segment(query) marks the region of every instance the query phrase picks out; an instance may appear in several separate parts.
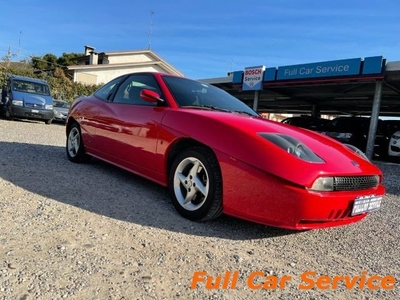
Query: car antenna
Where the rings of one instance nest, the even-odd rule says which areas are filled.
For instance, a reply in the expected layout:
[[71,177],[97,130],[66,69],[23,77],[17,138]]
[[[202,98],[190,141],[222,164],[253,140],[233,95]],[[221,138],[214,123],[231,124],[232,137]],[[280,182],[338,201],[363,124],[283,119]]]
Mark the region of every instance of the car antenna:
[[153,20],[154,14],[155,14],[153,10],[151,12],[151,19],[150,26],[149,37],[148,46],[148,50],[151,50],[151,46],[153,31],[153,27],[154,25]]

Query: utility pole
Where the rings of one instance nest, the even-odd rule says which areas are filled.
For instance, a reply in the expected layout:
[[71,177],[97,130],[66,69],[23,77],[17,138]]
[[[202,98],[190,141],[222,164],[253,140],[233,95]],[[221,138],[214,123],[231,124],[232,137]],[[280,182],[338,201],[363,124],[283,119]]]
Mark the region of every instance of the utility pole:
[[11,52],[11,47],[9,44],[8,51],[6,56],[7,68],[8,68],[10,67],[11,55],[12,57]]
[[19,44],[18,42],[19,47],[18,50],[18,54],[17,54],[19,57],[21,50],[21,45],[22,35],[22,31],[20,31],[19,40]]

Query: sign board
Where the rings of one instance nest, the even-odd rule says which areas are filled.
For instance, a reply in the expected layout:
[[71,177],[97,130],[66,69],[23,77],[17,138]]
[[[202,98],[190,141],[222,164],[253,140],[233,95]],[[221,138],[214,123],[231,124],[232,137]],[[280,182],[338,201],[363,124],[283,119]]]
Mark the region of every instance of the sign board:
[[259,66],[255,67],[251,67],[245,68],[244,73],[242,88],[243,91],[250,90],[261,90],[262,88],[263,75],[265,68],[265,66]]
[[286,80],[299,79],[314,78],[333,77],[338,76],[359,75],[361,68],[361,58],[352,59],[340,60],[324,62],[304,64],[287,66],[283,66],[278,68],[277,76],[277,80]]
[[383,70],[384,60],[383,56],[376,56],[374,57],[366,57],[364,60],[363,68],[362,73],[363,75],[376,74],[382,74]]

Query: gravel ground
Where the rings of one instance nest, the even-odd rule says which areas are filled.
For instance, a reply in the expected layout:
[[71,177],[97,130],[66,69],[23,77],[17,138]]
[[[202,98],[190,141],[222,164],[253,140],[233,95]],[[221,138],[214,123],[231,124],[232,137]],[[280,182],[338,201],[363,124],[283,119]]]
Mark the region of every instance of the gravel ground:
[[[64,147],[65,141],[64,125],[47,125],[37,122],[0,120],[0,299],[394,299],[400,299],[400,233],[399,229],[400,165],[376,162],[384,171],[387,193],[382,208],[357,224],[321,230],[298,232],[267,227],[225,216],[211,222],[194,223],[180,217],[173,208],[166,189],[139,177],[99,161],[94,161],[88,164],[73,164],[67,160]],[[330,281],[336,276],[347,276],[351,278],[365,274],[367,279],[374,275],[396,277],[396,283],[392,289],[358,287],[346,288],[342,281],[335,289],[329,284],[325,290],[315,288],[300,290],[299,285],[312,285],[300,277],[306,271],[314,271],[316,276],[308,276],[313,283],[320,275],[326,275]],[[195,271],[204,271],[215,279],[217,275],[223,276],[227,270],[238,273],[237,284],[231,289],[232,275],[227,289],[206,289],[204,281],[190,289]],[[254,283],[291,276],[284,287],[253,289],[247,283],[248,277],[255,271],[262,271]]]

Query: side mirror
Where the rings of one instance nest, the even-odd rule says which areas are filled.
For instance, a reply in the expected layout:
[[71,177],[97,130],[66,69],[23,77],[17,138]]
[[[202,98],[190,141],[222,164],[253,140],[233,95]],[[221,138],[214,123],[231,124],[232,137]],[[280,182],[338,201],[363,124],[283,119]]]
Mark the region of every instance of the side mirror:
[[164,102],[164,100],[160,98],[160,96],[158,93],[148,89],[142,89],[140,93],[140,97],[144,100],[151,103],[162,102]]

